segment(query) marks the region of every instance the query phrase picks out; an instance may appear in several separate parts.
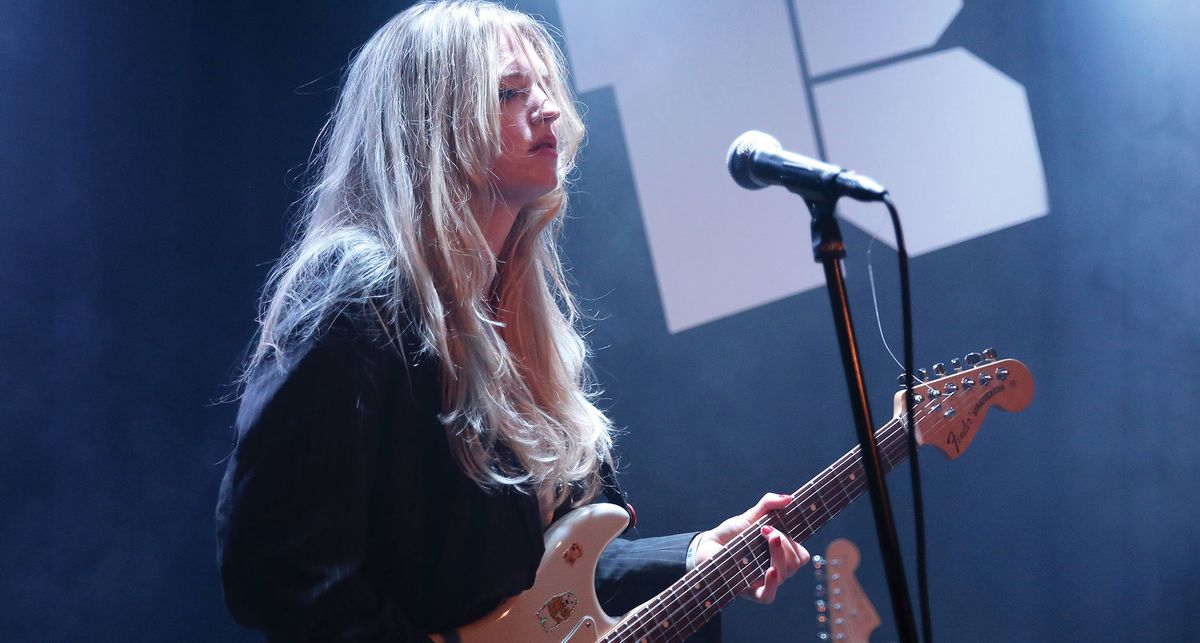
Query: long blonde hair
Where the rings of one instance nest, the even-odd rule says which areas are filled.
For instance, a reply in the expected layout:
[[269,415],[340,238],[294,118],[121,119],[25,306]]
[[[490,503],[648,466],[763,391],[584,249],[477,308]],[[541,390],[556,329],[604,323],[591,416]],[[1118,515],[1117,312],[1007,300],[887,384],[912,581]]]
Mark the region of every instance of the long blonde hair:
[[[585,365],[587,349],[576,327],[578,312],[558,256],[556,239],[567,200],[565,188],[584,130],[566,85],[563,57],[545,28],[527,16],[483,0],[457,0],[416,5],[393,18],[373,35],[352,60],[336,108],[319,141],[319,178],[307,193],[298,239],[274,269],[263,298],[259,338],[246,370],[249,374],[317,335],[334,314],[361,304],[373,308],[398,347],[403,324],[412,323],[423,350],[439,360],[443,378],[442,420],[456,458],[467,475],[487,490],[510,485],[537,495],[544,510],[561,504],[569,495],[577,504],[594,497],[601,487],[600,467],[611,459],[611,424],[595,404]],[[560,144],[559,186],[520,213],[499,258],[489,248],[470,198],[480,190],[492,190],[489,169],[500,151],[499,117],[500,45],[508,38],[549,69],[544,89],[562,112],[554,127]]]

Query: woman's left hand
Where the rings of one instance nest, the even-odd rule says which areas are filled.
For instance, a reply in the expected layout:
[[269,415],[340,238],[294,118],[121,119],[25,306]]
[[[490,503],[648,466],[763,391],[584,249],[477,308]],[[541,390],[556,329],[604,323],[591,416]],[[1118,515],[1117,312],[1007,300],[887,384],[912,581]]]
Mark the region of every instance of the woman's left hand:
[[[764,525],[761,532],[769,545],[771,565],[765,576],[740,595],[752,601],[767,604],[773,602],[779,585],[792,575],[809,560],[810,556],[805,548],[777,529]],[[791,496],[771,493],[766,495],[753,507],[744,513],[726,520],[715,528],[700,534],[696,543],[695,558],[696,564],[700,565],[718,552],[732,539],[768,512],[785,508],[792,500]]]

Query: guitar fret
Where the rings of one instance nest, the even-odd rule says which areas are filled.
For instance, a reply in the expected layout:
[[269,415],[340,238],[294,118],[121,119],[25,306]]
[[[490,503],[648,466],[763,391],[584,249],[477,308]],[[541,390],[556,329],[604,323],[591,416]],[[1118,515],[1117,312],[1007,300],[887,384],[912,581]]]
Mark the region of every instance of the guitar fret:
[[[761,535],[761,525],[773,522],[796,540],[803,541],[853,502],[865,489],[866,478],[860,450],[857,446],[837,461],[825,472],[793,494],[795,501],[785,509],[775,512],[735,538],[703,567],[690,572],[632,616],[624,620],[601,640],[609,642],[657,642],[682,641],[697,630],[733,599],[736,594],[747,589],[764,574],[770,564],[768,547]],[[906,426],[892,420],[876,433],[885,474],[907,458],[904,439]]]
[[[855,447],[817,477],[793,494],[794,501],[784,509],[773,512],[736,537],[702,567],[691,571],[636,614],[623,620],[600,641],[611,643],[664,642],[682,641],[711,619],[717,612],[764,575],[770,564],[768,544],[761,534],[762,524],[773,524],[801,543],[862,495],[867,486],[860,447]],[[887,473],[907,459],[907,423],[893,419],[876,432],[882,470]]]
[[[769,547],[761,532],[762,526],[768,524],[781,529],[801,543],[866,492],[867,478],[860,447],[856,446],[795,492],[791,503],[783,509],[771,512],[737,535],[709,560],[687,574],[637,612],[620,621],[600,641],[610,643],[657,643],[681,641],[696,631],[716,613],[762,576],[770,564]],[[887,474],[908,459],[909,418],[902,413],[875,432],[882,473]],[[951,422],[935,406],[918,413],[923,438],[939,435],[950,442],[937,445],[954,458],[962,440],[969,442],[974,427],[961,420],[954,420],[953,432],[947,431]],[[1016,399],[1011,401],[1024,407],[1033,391],[1027,383],[1023,388],[1009,387]],[[990,397],[955,397],[955,404],[975,400],[975,416],[983,405],[991,405]],[[1028,375],[1022,364],[1015,363],[1002,367],[1005,374]],[[942,404],[953,395],[963,393],[943,393]],[[955,454],[945,447],[949,443]]]

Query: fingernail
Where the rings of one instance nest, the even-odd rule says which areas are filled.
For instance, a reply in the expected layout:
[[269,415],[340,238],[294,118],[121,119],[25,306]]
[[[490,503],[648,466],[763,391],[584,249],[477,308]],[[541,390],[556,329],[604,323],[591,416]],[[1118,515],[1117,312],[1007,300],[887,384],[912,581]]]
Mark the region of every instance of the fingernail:
[[771,526],[767,525],[763,525],[762,532],[764,536],[768,536],[772,534],[775,530]]

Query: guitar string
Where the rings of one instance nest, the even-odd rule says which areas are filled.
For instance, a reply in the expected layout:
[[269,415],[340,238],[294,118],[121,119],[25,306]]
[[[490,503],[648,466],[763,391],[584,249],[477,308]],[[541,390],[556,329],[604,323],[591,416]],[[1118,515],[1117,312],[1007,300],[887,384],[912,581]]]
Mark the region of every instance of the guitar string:
[[[843,474],[848,470],[846,465],[853,467],[861,465],[860,450],[856,448],[842,457],[821,476],[807,484],[794,494],[798,500],[806,488],[810,487],[804,503],[794,501],[787,509],[775,512],[788,530],[797,530],[796,518],[802,519],[809,535],[816,532],[809,520],[815,513],[810,513],[807,519],[798,509],[812,499],[813,493],[817,494],[816,500],[820,500],[825,519],[820,522],[821,525],[838,513],[861,494],[861,484],[854,484],[852,489],[844,483],[837,486],[841,497],[832,497],[833,503],[829,503],[820,497],[828,492],[831,485],[839,482],[839,474]],[[889,467],[893,468],[907,459],[907,451],[903,448],[905,432],[902,428],[899,417],[890,421],[877,432],[881,439],[883,455],[887,458]],[[726,551],[740,548],[747,549],[747,553],[755,556],[756,570],[761,577],[769,561],[769,550],[761,548],[764,543],[759,536],[759,529],[750,529],[736,537],[726,546]],[[637,619],[631,619],[630,626],[644,622],[646,626],[653,628],[661,621],[662,610],[647,605],[647,609],[640,611]],[[735,556],[722,556],[725,560],[714,561],[711,572],[702,576],[709,579],[714,574],[726,578],[730,576],[727,563],[735,558]],[[676,595],[686,588],[682,580],[667,590],[664,594]],[[917,425],[921,424],[923,417],[927,417],[937,411],[923,410],[917,413]],[[716,599],[714,603],[725,604],[729,591],[721,593],[727,596],[713,595],[709,599]],[[692,591],[688,591],[683,598],[697,601],[696,607],[699,607],[699,595]],[[943,400],[955,397],[972,397],[964,392],[946,394]],[[930,426],[931,431],[942,428],[948,418],[944,417],[938,421],[938,426]],[[744,571],[745,567],[735,569],[744,582],[749,580]],[[964,371],[961,376],[968,376],[971,372],[985,370],[981,368]],[[768,520],[764,518],[756,522],[754,526],[759,527]],[[937,382],[925,383],[926,390],[932,388]],[[667,614],[678,613],[682,605]],[[654,624],[649,623],[651,615],[655,617]],[[762,551],[753,550],[756,544]],[[705,621],[712,617],[704,617]],[[900,443],[895,442],[899,437]],[[747,587],[752,583],[746,582]],[[685,619],[690,615],[684,614]],[[848,491],[855,491],[851,495]],[[752,538],[758,542],[751,542]],[[695,610],[688,610],[689,614]],[[931,409],[935,405],[929,405]]]
[[[634,633],[651,631],[664,621],[675,624],[664,631],[670,641],[677,635],[688,635],[698,616],[700,625],[712,618],[703,612],[715,612],[732,600],[733,591],[728,584],[717,594],[708,597],[709,605],[704,607],[694,581],[682,582],[692,575],[699,576],[701,588],[711,583],[713,575],[719,580],[729,579],[731,572],[736,574],[747,588],[760,578],[769,566],[769,548],[761,535],[761,526],[770,521],[769,514],[754,522],[751,527],[734,537],[705,569],[694,569],[658,596],[634,617],[620,623],[601,640],[609,641],[611,636],[625,634],[624,630],[633,629]],[[786,508],[772,513],[783,523],[786,531],[801,533],[797,519],[803,520],[805,533],[801,540],[811,535],[861,495],[863,485],[857,475],[846,484],[841,476],[851,469],[862,468],[861,447],[855,447],[841,457],[824,472],[800,488],[793,496],[793,501]],[[876,433],[882,454],[888,461],[889,472],[908,458],[904,438],[906,434],[901,414],[883,425]],[[966,395],[964,390],[941,395],[941,401],[915,413],[917,425],[937,411],[945,401]],[[822,509],[818,527],[814,528],[809,520],[817,512],[812,509],[806,518],[801,508],[815,505]],[[734,552],[747,554],[743,565],[728,569],[728,563],[738,558]],[[943,414],[935,426],[929,427],[932,432],[942,428],[950,418]],[[831,487],[839,493],[830,504],[822,497],[830,493]],[[669,602],[665,614],[660,603],[668,602],[661,595],[669,595],[677,599]],[[923,383],[927,393],[935,388],[936,382]],[[964,371],[961,376],[966,377],[972,372],[986,370],[981,368]],[[803,503],[799,502],[806,488],[811,486]],[[752,577],[745,572],[752,570],[757,574]],[[685,608],[683,616],[674,616]],[[755,565],[749,565],[751,556]]]
[[[850,458],[846,458],[814,484],[796,494],[798,501],[788,509],[780,512],[777,517],[784,529],[792,533],[803,530],[800,539],[815,532],[813,525],[815,519],[822,524],[846,506],[858,495],[853,487],[862,487],[861,483],[846,485],[846,472],[861,469],[861,460],[857,457],[860,453],[854,452]],[[755,559],[754,570],[756,576],[761,576],[770,563],[769,549],[758,535],[757,528],[754,533],[754,543],[739,542],[742,549],[751,548]],[[889,459],[888,466],[894,466],[896,438],[902,436],[894,430],[898,425],[894,424],[884,429],[881,439],[884,455]],[[801,509],[806,506],[820,506],[820,511]],[[830,490],[837,491],[836,495],[829,494]]]
[[[697,616],[702,617],[700,624],[712,618],[703,614],[727,604],[735,592],[728,587],[708,598],[709,606],[704,606],[695,580],[703,587],[711,584],[713,575],[720,580],[735,574],[747,588],[762,576],[769,565],[769,548],[761,535],[761,526],[769,521],[769,515],[761,518],[725,545],[719,559],[701,569],[695,569],[662,594],[676,597],[674,609],[668,606],[665,612],[660,604],[666,601],[658,596],[634,617],[617,625],[603,640],[612,640],[611,636],[629,634],[624,630],[649,631],[665,621],[668,625],[664,634],[671,640],[677,635],[688,633]],[[845,454],[822,474],[796,491],[788,508],[773,512],[784,525],[785,531],[796,532],[799,526],[797,519],[803,520],[807,538],[816,531],[809,520],[815,513],[811,510],[807,518],[800,510],[804,506],[821,506],[824,524],[861,495],[861,489],[848,489],[861,486],[856,475],[847,486],[842,479],[843,474],[854,468],[861,468],[861,447],[855,447]],[[881,452],[888,460],[889,471],[906,459],[906,452],[896,448],[903,445],[904,432],[900,416],[891,420],[877,431]],[[738,557],[733,552],[748,554],[741,559],[748,561],[730,570],[728,563]],[[924,410],[916,413],[917,425],[937,411]],[[821,497],[829,493],[831,488],[839,492],[831,504]],[[937,426],[930,427],[931,431],[941,428],[947,418],[943,415]],[[934,383],[926,383],[924,388],[932,390]],[[958,393],[943,395],[946,400]],[[896,451],[902,457],[895,462]],[[747,571],[755,571],[754,577],[748,575]],[[682,609],[687,609],[682,615],[677,615]],[[748,563],[752,556],[754,565]],[[673,620],[675,627],[669,627]]]
[[[661,634],[667,638],[655,637],[655,640],[673,641],[677,638],[692,633],[692,626],[698,626],[711,619],[711,615],[705,616],[704,611],[714,612],[733,599],[734,590],[727,585],[722,587],[718,594],[709,597],[711,605],[701,609],[700,592],[685,589],[695,587],[695,583],[689,583],[684,587],[681,579],[678,587],[672,586],[664,594],[673,595],[684,589],[684,595],[678,599],[678,606],[664,613],[660,606],[649,604],[619,632],[615,630],[608,636],[619,636],[631,634],[627,630],[632,629],[635,636],[640,632]],[[764,574],[769,562],[769,551],[760,535],[761,525],[767,521],[765,517],[755,523],[756,529],[747,530],[728,543],[722,552],[724,560],[714,561],[713,572],[717,572],[718,580],[727,579],[732,575],[738,576],[746,588]],[[893,445],[898,423],[894,419],[880,429],[881,441]],[[729,560],[737,557],[735,553],[744,553],[739,549],[747,549],[745,558],[754,557],[754,565],[746,564],[729,569]],[[838,465],[853,464],[853,450],[839,459]],[[810,492],[827,488],[831,485],[827,482],[819,486],[814,485]],[[658,630],[666,615],[668,628]],[[603,640],[629,640],[628,638],[612,639],[607,637]],[[804,486],[795,495],[800,499]],[[657,597],[654,603],[668,602]],[[753,577],[747,574],[748,570],[755,572]],[[832,467],[825,473],[833,474]],[[709,573],[702,576],[710,577],[715,574]],[[833,478],[834,474],[820,477]],[[670,626],[671,620],[675,620],[674,627]],[[683,615],[679,615],[680,610],[686,610]],[[840,466],[843,471],[847,468]]]
[[[766,543],[761,537],[761,524],[767,522],[765,517],[754,524],[759,529],[749,529],[733,539],[724,547],[722,559],[715,561],[708,573],[698,575],[710,579],[714,575],[728,579],[732,574],[738,577],[747,588],[762,575],[769,564],[769,550],[761,547]],[[663,594],[672,595],[678,594],[683,590],[678,606],[664,613],[660,606],[648,605],[638,613],[641,618],[631,619],[630,626],[641,625],[647,628],[656,628],[663,620],[663,616],[668,616],[667,623],[673,618],[676,622],[676,627],[670,627],[663,634],[673,633],[675,635],[685,634],[694,623],[696,616],[702,616],[703,611],[725,604],[732,598],[733,590],[724,587],[719,594],[710,597],[711,602],[709,608],[701,608],[700,595],[695,589],[695,583],[688,582],[685,586],[681,579],[678,587],[673,586]],[[797,501],[802,499],[806,502],[811,499],[803,494],[805,487],[811,487],[809,494],[826,492],[839,475],[847,470],[847,465],[855,466],[856,451],[852,449],[817,479],[818,484],[806,484],[795,495]],[[889,447],[894,444],[896,433],[900,423],[893,419],[878,431],[885,453],[889,452]],[[729,569],[728,561],[737,557],[735,553],[746,553],[747,564]],[[784,513],[786,509],[776,513],[784,523],[795,523],[796,516],[790,516]],[[850,503],[844,505],[831,512],[826,506],[826,514],[832,516]],[[805,519],[806,526],[810,532],[814,531],[810,523]],[[748,565],[749,555],[754,557],[754,565]],[[686,610],[682,616],[670,616],[673,614],[678,615],[682,608]],[[785,525],[785,529],[794,530],[794,526]],[[748,570],[756,573],[753,577],[747,574]],[[842,487],[842,496],[848,496]],[[625,632],[614,632],[612,634],[624,634]],[[757,544],[760,551],[754,551]],[[918,414],[918,424],[922,420]],[[643,628],[633,627],[635,631]],[[662,599],[654,603],[663,603]],[[631,629],[623,626],[622,630]],[[834,499],[840,503],[842,499]],[[712,617],[704,617],[705,621]],[[894,467],[894,462],[888,464]],[[824,477],[829,480],[819,480]],[[792,502],[794,507],[798,502]],[[698,609],[702,614],[697,614]]]

